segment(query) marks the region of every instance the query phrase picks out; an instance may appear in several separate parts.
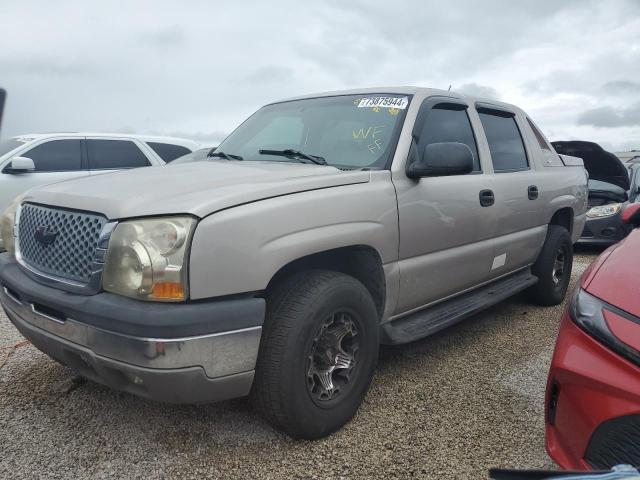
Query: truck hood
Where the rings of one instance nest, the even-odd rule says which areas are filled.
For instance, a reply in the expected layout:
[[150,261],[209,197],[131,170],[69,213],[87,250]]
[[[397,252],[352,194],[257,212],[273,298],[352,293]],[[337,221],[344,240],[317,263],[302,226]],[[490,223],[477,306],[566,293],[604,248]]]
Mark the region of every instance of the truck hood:
[[597,199],[607,201],[624,202],[628,199],[627,192],[622,188],[617,185],[597,180],[589,179],[588,182],[588,191],[589,199],[597,204]]
[[54,183],[28,191],[23,201],[102,213],[109,219],[118,219],[154,215],[177,214],[191,214],[201,218],[222,209],[263,199],[306,191],[366,182],[370,181],[370,173],[366,171],[343,171],[334,167],[283,162],[268,162],[213,160],[180,165],[143,168],[96,175]]
[[627,170],[619,158],[604,149],[596,143],[583,141],[554,141],[552,144],[557,153],[567,155],[578,157],[583,159],[585,169],[588,171],[590,179],[601,181],[616,185],[625,190],[629,190],[629,178]]

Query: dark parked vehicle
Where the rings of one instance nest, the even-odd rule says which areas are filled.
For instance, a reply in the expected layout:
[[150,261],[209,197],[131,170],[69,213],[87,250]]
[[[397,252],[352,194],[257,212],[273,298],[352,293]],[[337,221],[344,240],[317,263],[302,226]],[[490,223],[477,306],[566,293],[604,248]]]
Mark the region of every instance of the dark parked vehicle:
[[630,189],[628,194],[629,200],[632,203],[640,201],[640,156],[638,156],[626,163],[629,172],[630,184]]
[[[548,378],[546,401],[546,446],[549,454],[562,468],[581,469],[606,469],[622,463],[640,466],[640,299],[637,288],[637,278],[640,267],[640,229],[636,228],[627,238],[603,252],[584,273],[573,295],[569,306],[563,317]],[[622,215],[622,220],[635,227],[640,226],[640,203],[635,203],[626,207]]]
[[630,230],[621,220],[621,213],[629,199],[630,179],[627,167],[613,154],[605,150],[599,145],[592,142],[574,141],[551,142],[557,153],[579,157],[583,159],[585,167],[589,174],[589,198],[586,224],[578,243],[601,245],[612,245],[627,236]]

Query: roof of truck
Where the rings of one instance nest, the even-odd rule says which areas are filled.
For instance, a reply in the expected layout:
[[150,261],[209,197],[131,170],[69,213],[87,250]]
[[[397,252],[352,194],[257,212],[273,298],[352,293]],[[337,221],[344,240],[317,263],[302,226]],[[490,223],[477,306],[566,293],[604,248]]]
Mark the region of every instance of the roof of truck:
[[423,94],[425,96],[432,96],[437,95],[455,98],[465,99],[472,103],[478,102],[490,104],[503,107],[514,110],[514,109],[521,110],[515,105],[495,100],[495,99],[484,98],[467,95],[455,91],[413,86],[381,86],[379,87],[372,87],[353,89],[331,91],[307,94],[280,100],[272,103],[279,103],[294,100],[332,96],[349,95],[388,94],[411,95]]

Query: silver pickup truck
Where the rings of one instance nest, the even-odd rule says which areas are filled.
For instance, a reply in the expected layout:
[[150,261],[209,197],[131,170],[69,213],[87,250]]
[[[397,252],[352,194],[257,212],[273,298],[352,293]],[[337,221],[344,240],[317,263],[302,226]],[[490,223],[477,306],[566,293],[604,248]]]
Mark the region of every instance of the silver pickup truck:
[[141,169],[61,182],[36,189],[17,199],[2,218],[2,232],[8,252],[0,255],[0,300],[10,320],[36,347],[89,379],[138,395],[167,402],[208,402],[249,395],[267,420],[295,438],[317,438],[337,430],[354,415],[372,381],[380,344],[400,344],[418,340],[525,289],[538,304],[551,305],[563,301],[572,268],[573,245],[583,228],[587,203],[586,174],[579,159],[559,156],[525,113],[512,105],[470,98],[451,92],[419,88],[382,88],[309,95],[263,106],[203,160],[155,169]]

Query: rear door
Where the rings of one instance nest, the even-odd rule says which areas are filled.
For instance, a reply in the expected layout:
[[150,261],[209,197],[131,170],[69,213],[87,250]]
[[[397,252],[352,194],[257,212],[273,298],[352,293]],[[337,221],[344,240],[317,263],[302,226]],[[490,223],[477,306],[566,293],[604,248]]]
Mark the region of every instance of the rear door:
[[89,169],[92,175],[102,173],[125,169],[137,168],[151,166],[150,162],[137,143],[129,139],[117,139],[95,138],[87,137],[86,144],[87,154]]
[[524,128],[515,112],[494,105],[476,104],[477,112],[484,131],[484,139],[487,143],[494,171],[495,209],[497,224],[493,258],[490,277],[494,278],[526,266],[534,261],[546,232],[542,219],[544,208],[540,196],[542,186],[536,173],[532,153],[528,152],[522,133]]
[[2,188],[0,188],[0,208],[4,209],[9,204],[13,198],[27,190],[34,187],[72,178],[89,175],[83,160],[82,138],[61,138],[42,140],[16,155],[32,159],[35,167],[34,172],[22,173],[10,173],[8,162],[2,171]]
[[465,101],[446,97],[431,97],[424,100],[417,117],[408,163],[429,144],[443,142],[458,142],[466,144],[474,155],[474,170],[470,174],[422,178],[418,180],[407,178],[404,172],[394,172],[393,181],[397,192],[400,236],[399,261],[401,283],[397,309],[399,315],[478,285],[487,279],[493,256],[493,237],[495,229],[495,214],[492,204],[481,205],[481,192],[492,192],[492,176],[481,162],[476,141],[467,110],[469,106]]

